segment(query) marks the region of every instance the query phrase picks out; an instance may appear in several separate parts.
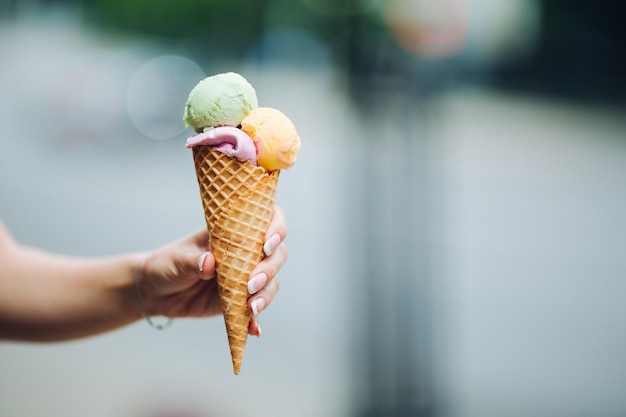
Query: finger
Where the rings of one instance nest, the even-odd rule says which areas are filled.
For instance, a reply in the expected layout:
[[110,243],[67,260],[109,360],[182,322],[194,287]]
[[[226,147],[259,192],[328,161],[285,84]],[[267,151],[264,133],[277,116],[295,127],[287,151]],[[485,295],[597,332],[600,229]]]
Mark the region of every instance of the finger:
[[273,253],[282,241],[286,238],[287,232],[286,217],[283,209],[279,206],[275,206],[272,219],[265,236],[264,252],[268,257]]
[[206,279],[211,278],[215,272],[215,261],[212,254],[206,255],[208,248],[209,235],[206,229],[201,229],[180,240],[162,248],[154,255],[158,254],[162,265],[162,273],[169,271],[168,275],[184,279],[192,277],[197,279],[199,277]]
[[191,249],[187,248],[172,252],[171,261],[174,267],[171,271],[164,270],[163,273],[169,275],[173,278],[182,281],[196,280],[200,278],[205,279],[211,279],[215,273],[215,259],[210,252],[202,251],[195,248]]
[[250,321],[248,330],[249,334],[257,337],[261,337],[262,333],[262,331],[257,319],[253,317]]
[[248,283],[248,290],[250,295],[254,294],[261,290],[264,286],[276,276],[288,258],[288,252],[286,244],[281,244],[276,250],[273,255],[265,258],[257,265],[251,274]]
[[202,279],[210,279],[214,277],[216,272],[215,270],[216,264],[214,256],[209,252],[205,252],[199,257],[197,266],[199,274]]
[[266,273],[262,272],[252,276],[249,280],[247,284],[249,294],[252,295],[256,293],[262,289],[266,284],[268,279]]
[[279,290],[280,286],[280,280],[276,277],[269,282],[266,286],[253,297],[249,298],[249,307],[252,313],[255,318],[264,310],[270,305],[273,299]]

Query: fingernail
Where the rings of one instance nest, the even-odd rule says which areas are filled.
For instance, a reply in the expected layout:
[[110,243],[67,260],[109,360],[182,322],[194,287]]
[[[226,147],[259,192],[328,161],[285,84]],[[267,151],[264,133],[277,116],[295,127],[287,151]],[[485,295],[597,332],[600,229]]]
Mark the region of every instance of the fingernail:
[[204,272],[204,263],[208,254],[208,253],[204,252],[206,253],[202,254],[199,260],[199,270],[200,272]]
[[257,338],[260,338],[262,335],[262,330],[259,324],[257,322]]
[[256,293],[257,292],[262,288],[263,288],[266,283],[267,279],[267,275],[264,273],[259,273],[253,277],[249,280],[247,285],[249,294],[251,295]]
[[258,298],[252,302],[251,305],[254,316],[257,316],[263,309],[265,305],[265,300],[262,298]]
[[280,236],[276,233],[275,232],[268,240],[264,245],[263,248],[264,252],[266,256],[270,256],[276,249],[279,246],[280,242]]

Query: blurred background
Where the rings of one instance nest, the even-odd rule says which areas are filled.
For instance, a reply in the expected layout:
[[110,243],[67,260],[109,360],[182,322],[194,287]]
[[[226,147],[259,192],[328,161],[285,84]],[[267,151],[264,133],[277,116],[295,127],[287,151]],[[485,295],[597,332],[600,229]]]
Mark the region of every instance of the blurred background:
[[626,416],[626,60],[623,4],[557,0],[180,0],[0,0],[0,216],[19,242],[60,253],[92,257],[155,248],[203,226],[203,214],[181,114],[189,91],[203,77],[224,71],[239,71],[256,87],[260,105],[279,108],[293,120],[304,143],[297,164],[282,175],[277,200],[288,214],[290,259],[281,272],[281,292],[262,317],[263,339],[249,341],[241,375],[233,377],[222,319],[177,320],[167,332],[154,331],[144,321],[105,335],[67,343],[41,345],[0,343],[0,416],[139,417],[353,416],[357,417]]

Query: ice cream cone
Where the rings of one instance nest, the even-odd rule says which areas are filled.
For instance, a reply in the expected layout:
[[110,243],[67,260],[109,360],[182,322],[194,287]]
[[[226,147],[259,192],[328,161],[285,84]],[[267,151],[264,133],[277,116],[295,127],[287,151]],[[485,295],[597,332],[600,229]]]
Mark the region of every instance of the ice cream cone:
[[247,303],[248,296],[247,283],[249,275],[263,257],[263,247],[265,235],[273,213],[275,193],[280,171],[266,172],[264,168],[254,166],[248,162],[241,162],[207,146],[193,147],[193,155],[207,227],[209,232],[211,250],[216,260],[217,279],[232,358],[234,373],[239,374],[247,339],[250,315]]

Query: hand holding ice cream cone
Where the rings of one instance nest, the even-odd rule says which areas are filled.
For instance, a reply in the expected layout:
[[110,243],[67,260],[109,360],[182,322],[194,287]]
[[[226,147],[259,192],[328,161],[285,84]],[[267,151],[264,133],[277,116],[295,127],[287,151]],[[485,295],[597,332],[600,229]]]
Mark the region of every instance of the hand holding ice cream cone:
[[[209,238],[207,230],[203,229],[187,237],[162,247],[147,255],[139,267],[139,272],[144,307],[148,316],[163,315],[171,318],[196,317],[209,317],[223,314],[217,284],[215,258],[209,250]],[[250,297],[249,302],[251,311],[255,309],[259,313],[270,305],[280,286],[276,272],[280,270],[287,258],[287,250],[283,242],[287,233],[286,219],[283,211],[280,207],[276,207],[266,235],[265,245],[271,256],[265,256],[249,276],[248,285]],[[257,317],[253,317],[248,329],[250,335],[261,336],[261,329],[257,321]]]

